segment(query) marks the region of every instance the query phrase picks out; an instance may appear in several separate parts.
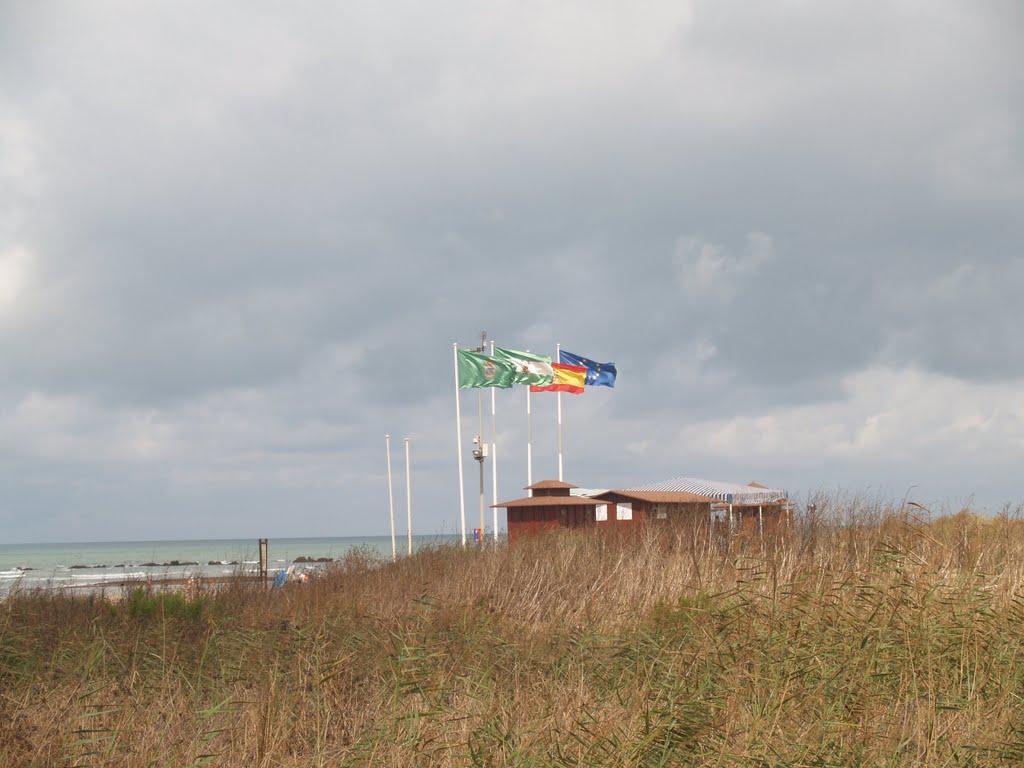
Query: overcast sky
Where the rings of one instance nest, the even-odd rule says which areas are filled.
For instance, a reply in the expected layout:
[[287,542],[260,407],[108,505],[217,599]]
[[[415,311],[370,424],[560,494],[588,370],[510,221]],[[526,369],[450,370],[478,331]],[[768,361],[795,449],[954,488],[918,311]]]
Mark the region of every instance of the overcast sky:
[[[403,436],[411,436],[413,513],[417,532],[456,532],[459,522],[452,344],[475,345],[483,328],[498,345],[542,352],[564,349],[619,366],[618,385],[564,398],[565,480],[585,487],[624,488],[683,475],[783,487],[798,499],[818,490],[902,497],[941,508],[971,503],[988,510],[1024,497],[1024,46],[1024,7],[1017,0],[852,2],[720,0],[344,2],[0,2],[0,542],[385,534],[388,529],[384,434],[391,433],[398,515],[405,520]],[[498,392],[499,497],[519,498],[526,483],[525,394]],[[557,476],[554,395],[534,396],[534,480]],[[476,392],[462,391],[467,512],[478,519],[477,478],[469,441],[478,428]]]

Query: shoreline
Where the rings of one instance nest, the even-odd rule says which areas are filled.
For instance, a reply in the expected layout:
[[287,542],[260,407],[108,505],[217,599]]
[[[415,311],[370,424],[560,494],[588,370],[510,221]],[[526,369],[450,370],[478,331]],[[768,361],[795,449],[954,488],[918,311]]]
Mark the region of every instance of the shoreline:
[[190,598],[197,598],[216,593],[231,583],[238,583],[247,587],[260,586],[260,582],[265,582],[265,587],[268,591],[273,583],[274,573],[265,578],[252,574],[236,574],[194,578],[179,575],[141,579],[127,579],[97,583],[85,583],[81,584],[67,583],[50,586],[31,586],[0,591],[0,605],[13,597],[35,597],[61,595],[77,598],[97,597],[117,604],[138,589],[150,594],[177,594],[188,592]]
[[[26,584],[77,582],[118,581],[138,575],[154,575],[168,569],[171,576],[193,572],[204,577],[218,575],[223,571],[257,569],[260,551],[254,538],[212,539],[44,544],[0,544],[0,593],[12,582],[21,580]],[[268,540],[268,564],[271,569],[313,563],[337,562],[359,551],[387,557],[392,553],[390,536],[333,536],[307,538],[293,537]],[[432,534],[414,534],[414,548],[419,549],[457,541],[456,535]]]
[[[139,589],[153,593],[176,593],[184,591],[192,592],[196,597],[220,591],[228,585],[239,584],[247,587],[259,586],[262,581],[269,590],[275,578],[284,568],[269,569],[265,578],[255,573],[239,573],[210,575],[180,574],[114,579],[103,581],[77,583],[73,582],[43,583],[24,585],[13,583],[0,590],[0,604],[13,596],[33,596],[62,594],[73,596],[100,596],[116,602],[128,594]],[[296,577],[300,574],[308,578],[316,571],[298,571]],[[295,581],[303,580],[297,577]]]

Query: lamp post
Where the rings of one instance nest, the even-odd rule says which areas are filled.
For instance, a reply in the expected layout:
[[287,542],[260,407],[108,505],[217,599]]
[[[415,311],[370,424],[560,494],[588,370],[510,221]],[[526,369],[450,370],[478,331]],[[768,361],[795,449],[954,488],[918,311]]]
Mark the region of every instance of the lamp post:
[[479,493],[480,515],[479,543],[483,544],[485,532],[485,512],[484,463],[488,453],[487,444],[483,441],[482,435],[478,435],[473,438],[474,447],[473,456],[479,463]]
[[[482,390],[478,390],[479,432],[473,439],[474,448],[473,457],[479,462],[479,502],[480,514],[479,543],[483,543],[486,529],[485,515],[484,478],[484,463],[488,453],[487,446],[483,438],[483,413]],[[487,354],[487,333],[484,329],[481,333],[481,345],[471,351]],[[492,388],[492,406],[494,392]]]

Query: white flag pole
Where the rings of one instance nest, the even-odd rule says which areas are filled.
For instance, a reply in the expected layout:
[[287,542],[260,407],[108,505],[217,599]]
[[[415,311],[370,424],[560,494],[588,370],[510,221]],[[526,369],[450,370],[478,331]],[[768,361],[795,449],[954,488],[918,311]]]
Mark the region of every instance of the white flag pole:
[[[562,392],[556,392],[557,408],[557,430],[558,452],[558,481],[563,482],[563,448],[562,425]],[[560,342],[556,346],[556,362],[560,362]]]
[[[496,393],[495,388],[491,388],[491,412],[492,422],[491,426],[492,430],[491,434],[492,440],[491,444],[492,472],[492,486],[493,536],[494,540],[498,541],[498,511],[496,506],[498,502],[497,479],[496,456],[496,410],[495,406],[496,398]],[[494,353],[494,343],[492,339],[490,352],[493,358]]]
[[[479,427],[478,438],[479,436],[479,449],[481,453],[479,472],[479,502],[480,524],[480,533],[479,544],[483,545],[485,538],[486,523],[485,514],[485,494],[484,463],[486,456],[486,445],[483,420],[483,410],[482,391],[478,389]],[[486,354],[486,348],[484,344],[481,345],[481,354]]]
[[466,547],[466,523],[464,489],[463,462],[461,434],[460,395],[459,390],[457,344],[453,342],[453,351],[455,379],[456,422],[457,440],[457,449],[459,484],[461,532],[462,547]]
[[411,500],[410,467],[410,438],[404,438],[406,459],[406,486],[407,508],[408,554],[412,556],[412,523]]
[[394,512],[394,505],[391,462],[390,455],[390,435],[386,433],[387,465],[388,489],[390,516],[390,527],[392,551],[392,557],[393,561],[397,559],[396,538]]
[[[533,484],[532,477],[532,420],[531,407],[530,390],[527,385],[526,390],[527,431],[527,483],[529,487]],[[529,493],[532,495],[532,491]]]

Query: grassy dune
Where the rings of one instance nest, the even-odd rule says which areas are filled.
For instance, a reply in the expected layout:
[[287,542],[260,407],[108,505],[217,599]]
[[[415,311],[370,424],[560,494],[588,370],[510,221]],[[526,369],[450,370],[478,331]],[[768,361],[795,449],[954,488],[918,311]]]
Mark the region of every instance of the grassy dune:
[[435,549],[391,564],[356,553],[319,580],[269,594],[241,581],[196,597],[134,593],[119,601],[54,594],[21,594],[0,603],[0,766],[499,766],[829,766],[1017,765],[1024,761],[1024,524],[1008,513],[987,521],[965,513],[925,523],[907,512],[856,499],[819,499],[818,514],[782,540],[716,539],[687,528],[652,530],[630,537],[565,533],[483,550]]

